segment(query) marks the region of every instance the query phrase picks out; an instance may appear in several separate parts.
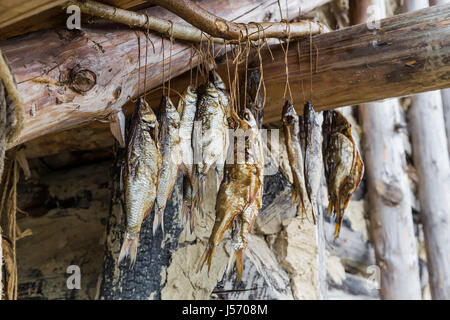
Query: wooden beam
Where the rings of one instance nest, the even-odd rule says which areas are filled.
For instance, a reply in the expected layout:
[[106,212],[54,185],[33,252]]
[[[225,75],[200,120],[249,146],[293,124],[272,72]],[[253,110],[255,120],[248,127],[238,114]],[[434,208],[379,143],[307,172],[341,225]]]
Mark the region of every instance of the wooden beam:
[[[2,40],[30,32],[45,29],[64,26],[64,23],[67,16],[63,7],[69,0],[7,0],[0,3],[0,40]],[[98,0],[100,1],[124,9],[133,8],[145,4],[149,6],[148,2],[144,0]]]
[[[138,89],[138,48],[136,32],[116,25],[105,24],[98,26],[83,26],[81,33],[73,33],[66,30],[50,30],[0,42],[0,47],[8,58],[26,106],[27,115],[19,144],[47,133],[59,131],[100,118],[106,118],[112,111],[120,109],[128,100],[144,90],[145,36],[140,35],[141,51],[140,87]],[[450,5],[445,5],[387,19],[381,21],[381,28],[374,34],[365,24],[313,37],[313,49],[312,100],[318,111],[348,105],[442,88],[450,86],[450,64],[448,60],[450,53]],[[273,47],[273,62],[268,51],[263,52],[264,73],[268,99],[265,110],[265,122],[279,120],[283,97],[285,75],[284,56],[281,49]],[[302,41],[300,47],[301,74],[299,68],[296,44],[292,42],[288,55],[288,62],[293,98],[300,113],[302,101],[309,98],[310,87],[309,60],[309,41]],[[146,84],[149,89],[161,85],[163,73],[168,78],[169,73],[168,62],[170,43],[165,41],[165,63],[162,62],[161,41],[160,36],[151,35],[157,51],[153,54],[150,43]],[[203,5],[210,11],[220,11],[228,18],[240,16],[240,21],[251,21],[269,11],[271,7],[261,8],[252,1],[243,0],[239,9],[217,5],[215,1],[210,0]],[[174,43],[172,53],[171,76],[175,77],[189,69],[190,50],[186,44]],[[82,78],[95,73],[95,86],[81,94],[66,75],[71,72]],[[149,13],[176,20],[173,16],[158,8],[150,8]],[[188,76],[172,81],[173,87],[182,88],[188,85]],[[225,62],[218,68],[225,75]],[[156,94],[151,97],[158,103],[159,98]],[[248,13],[248,7],[255,9]],[[304,90],[300,89],[302,79]]]
[[[137,32],[126,26],[104,22],[92,25],[82,25],[82,30],[71,31],[64,29],[42,31],[0,42],[0,47],[9,60],[27,109],[26,127],[19,142],[27,141],[47,133],[60,131],[97,119],[106,119],[111,112],[119,110],[126,102],[144,91],[144,83],[147,89],[161,85],[164,75],[166,81],[170,75],[174,77],[189,69],[190,51],[190,44],[175,42],[172,48],[169,40],[163,40],[165,50],[162,50],[162,38],[158,35],[150,34],[148,48],[147,72],[145,72],[146,59],[145,55],[146,37],[143,32]],[[231,3],[224,3],[213,0],[205,0],[202,4],[206,9],[227,19],[239,22],[257,21],[266,16],[275,21],[280,19],[278,3],[268,0],[242,0],[238,8]],[[177,22],[182,20],[157,6],[144,11],[149,14]],[[295,3],[289,3],[287,8],[282,4],[283,12],[289,11],[293,17],[299,13]],[[317,0],[309,3],[306,7],[311,8],[315,5],[324,4],[325,0]],[[171,71],[169,74],[169,59],[171,51]],[[156,46],[154,53],[152,43]],[[146,73],[147,81],[143,79]]]

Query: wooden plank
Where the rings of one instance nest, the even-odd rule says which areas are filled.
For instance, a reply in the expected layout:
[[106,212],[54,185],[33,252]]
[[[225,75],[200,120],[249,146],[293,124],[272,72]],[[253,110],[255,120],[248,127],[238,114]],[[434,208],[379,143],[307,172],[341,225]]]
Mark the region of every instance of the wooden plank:
[[[85,26],[81,34],[50,30],[0,42],[0,46],[9,60],[25,103],[27,115],[20,143],[47,133],[60,131],[92,120],[105,118],[113,111],[122,107],[125,102],[143,92],[145,56],[141,54],[141,65],[140,88],[138,88],[138,46],[135,32],[115,25],[105,24],[101,27]],[[421,92],[450,86],[450,35],[450,5],[445,5],[387,19],[381,21],[381,28],[374,34],[365,24],[313,37],[313,90],[312,101],[318,110],[322,110],[369,101]],[[267,90],[267,103],[265,109],[265,122],[279,120],[283,97],[285,75],[284,56],[281,49],[273,47],[274,62],[267,51],[263,51],[265,83]],[[300,113],[302,108],[300,102],[309,98],[310,86],[309,61],[309,41],[302,41],[301,46],[301,64],[303,72],[299,73],[296,44],[291,44],[288,54],[288,61],[293,98]],[[165,41],[165,62],[162,61],[161,40],[158,36],[151,36],[156,48],[156,54],[149,53],[146,88],[155,88],[161,84],[163,73],[168,78],[170,43]],[[61,83],[60,79],[78,64],[96,74],[96,84],[89,92],[79,93],[73,90],[73,84]],[[233,17],[241,16],[240,21],[249,21],[261,16],[271,8],[257,8],[252,0],[243,1],[239,10],[217,6],[214,0],[203,4],[209,9],[223,12],[224,16]],[[175,43],[172,51],[171,76],[175,77],[189,69],[190,50],[185,44]],[[179,80],[172,81],[173,88],[180,89],[188,85],[189,74]],[[158,8],[151,8],[148,12],[176,20],[174,17]],[[151,96],[154,107],[159,104],[160,91]],[[220,71],[226,76],[225,63],[221,63]],[[141,44],[145,44],[145,37],[141,35]],[[33,108],[37,111],[33,117],[30,112]],[[248,12],[248,7],[253,7],[254,11]],[[300,90],[303,79],[304,90]],[[315,54],[317,46],[319,56]]]

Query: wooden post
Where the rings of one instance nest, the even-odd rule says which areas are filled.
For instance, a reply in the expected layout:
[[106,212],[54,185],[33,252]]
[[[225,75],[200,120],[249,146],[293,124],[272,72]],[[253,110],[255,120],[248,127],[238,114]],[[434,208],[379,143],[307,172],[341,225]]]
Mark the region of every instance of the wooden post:
[[[405,170],[406,166],[403,142],[399,132],[395,129],[399,119],[400,107],[397,100],[388,100],[390,101],[362,104],[359,109],[360,118],[363,130],[363,152],[365,160],[368,184],[369,206],[372,236],[375,249],[376,260],[381,272],[381,282],[380,295],[382,299],[421,299],[421,292],[418,263],[418,255],[414,230],[408,180]],[[352,9],[357,8],[360,13],[355,23],[362,23],[366,18],[365,14],[369,6],[378,9],[382,16],[386,15],[385,0],[365,0],[363,1],[352,1]],[[378,33],[375,22],[373,33]]]
[[[450,299],[450,173],[450,161],[448,152],[444,118],[441,95],[439,91],[431,91],[413,96],[408,113],[413,150],[414,165],[417,170],[419,178],[418,188],[419,194],[421,219],[424,231],[428,270],[430,277],[431,296],[435,299]],[[428,7],[428,0],[405,0],[404,5],[404,11],[413,11]]]
[[[450,89],[444,89],[442,90],[441,91],[442,99],[445,122],[447,137],[448,149],[449,155],[450,153]],[[449,4],[450,0],[430,0],[430,5],[440,5]]]

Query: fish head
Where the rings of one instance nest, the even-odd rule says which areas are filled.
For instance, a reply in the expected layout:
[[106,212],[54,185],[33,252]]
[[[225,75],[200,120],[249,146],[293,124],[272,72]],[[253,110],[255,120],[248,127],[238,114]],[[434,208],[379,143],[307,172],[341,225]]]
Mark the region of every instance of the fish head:
[[298,122],[299,120],[298,116],[294,107],[292,103],[289,102],[291,101],[286,101],[283,108],[282,117],[283,124],[287,126],[291,126],[295,124],[295,122]]
[[257,129],[258,127],[257,121],[256,120],[253,114],[250,109],[246,108],[245,108],[240,112],[241,122],[241,127],[245,127],[248,129]]
[[157,128],[158,125],[157,118],[151,107],[149,105],[143,98],[138,99],[139,116],[142,122],[142,126],[143,128],[152,129]]
[[179,127],[180,119],[179,113],[177,111],[170,98],[168,97],[167,96],[165,108],[166,118],[170,126],[177,128]]

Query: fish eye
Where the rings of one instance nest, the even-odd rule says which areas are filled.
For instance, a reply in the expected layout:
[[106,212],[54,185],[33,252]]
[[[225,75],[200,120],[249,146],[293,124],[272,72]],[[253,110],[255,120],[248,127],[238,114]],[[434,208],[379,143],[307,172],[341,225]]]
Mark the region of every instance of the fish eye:
[[244,115],[244,119],[248,121],[250,120],[250,117],[247,111],[246,113],[245,111]]

